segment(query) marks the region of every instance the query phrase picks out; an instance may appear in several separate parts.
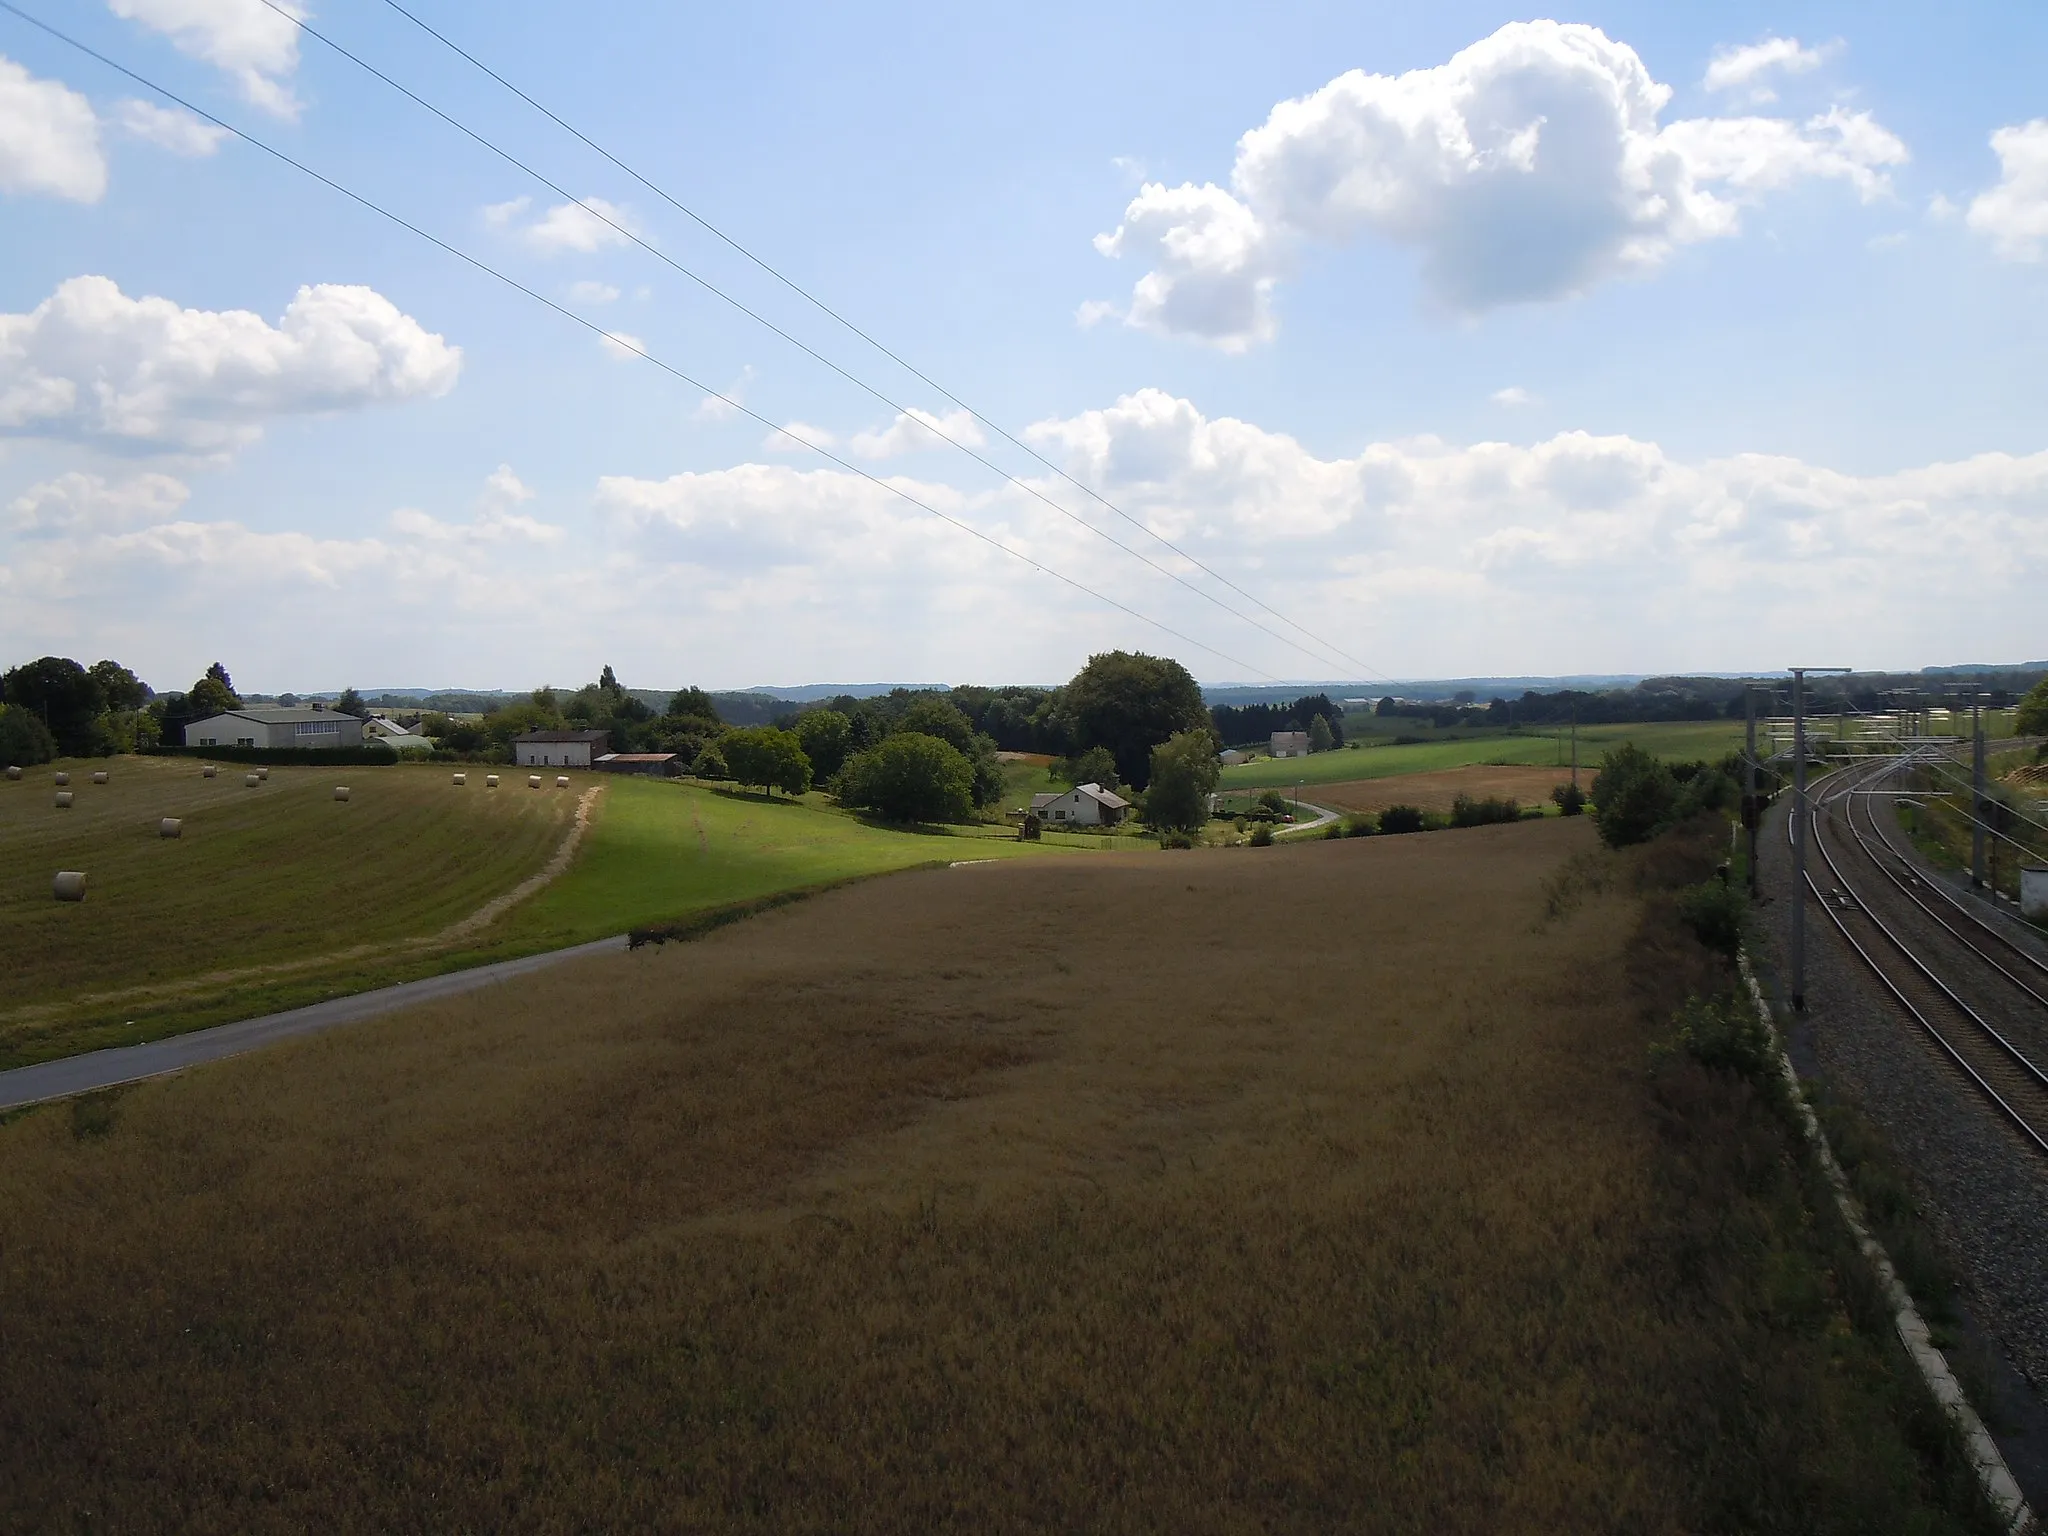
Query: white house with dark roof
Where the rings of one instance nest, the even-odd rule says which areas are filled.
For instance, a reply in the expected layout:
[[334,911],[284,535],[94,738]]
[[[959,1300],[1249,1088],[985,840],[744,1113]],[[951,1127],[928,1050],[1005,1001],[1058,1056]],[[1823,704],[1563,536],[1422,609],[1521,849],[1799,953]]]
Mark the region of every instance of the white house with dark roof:
[[1309,756],[1309,735],[1306,730],[1274,731],[1271,736],[1271,756],[1277,759]]
[[1115,825],[1120,823],[1130,806],[1128,801],[1094,783],[1076,786],[1064,794],[1040,794],[1033,797],[1031,811],[1044,823],[1058,827]]
[[363,722],[356,717],[325,708],[245,708],[232,710],[185,725],[184,744],[189,747],[236,747],[314,749],[336,749],[363,745]]

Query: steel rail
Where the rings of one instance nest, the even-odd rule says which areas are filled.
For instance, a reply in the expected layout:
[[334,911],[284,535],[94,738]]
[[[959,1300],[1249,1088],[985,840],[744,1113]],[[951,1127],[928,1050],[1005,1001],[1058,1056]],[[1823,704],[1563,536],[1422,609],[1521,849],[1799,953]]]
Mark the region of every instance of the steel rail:
[[[1809,872],[1807,887],[1843,937],[1891,995],[1983,1095],[1997,1108],[2036,1150],[2048,1156],[2048,1139],[1970,1061],[1899,985],[1871,951],[1854,934]],[[1813,839],[1828,867],[1859,911],[1938,991],[2007,1053],[2039,1085],[2048,1090],[2048,1076],[1931,972],[1891,929],[1875,916],[1842,875],[1823,839],[1816,834]],[[1809,812],[1807,819],[1809,831],[1818,824]]]
[[[1926,916],[2038,1004],[2048,1008],[2048,995],[2009,969],[1925,902],[1871,845],[1873,837],[1895,861],[1911,870],[1911,864],[1882,828],[1866,800],[1863,810],[1871,831],[1868,838],[1856,824],[1854,790],[1836,797],[1848,801],[1845,819],[1851,836],[1876,869]],[[1953,894],[1913,872],[1913,879],[1939,892],[1955,911],[2046,977],[2048,964],[1988,923]]]

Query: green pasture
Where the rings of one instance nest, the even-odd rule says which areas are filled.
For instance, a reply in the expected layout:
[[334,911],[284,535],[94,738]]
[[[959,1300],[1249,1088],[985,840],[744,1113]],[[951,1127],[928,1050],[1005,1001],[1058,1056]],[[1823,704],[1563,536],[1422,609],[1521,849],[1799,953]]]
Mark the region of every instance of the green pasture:
[[[568,826],[575,798],[569,791],[527,791],[522,776],[493,792],[475,770],[460,789],[443,767],[273,767],[259,788],[245,788],[243,768],[224,764],[212,780],[190,759],[120,758],[47,764],[0,789],[0,1066],[120,1041],[137,1009],[131,996],[214,972],[290,964],[333,952],[427,936],[457,922],[544,865]],[[234,1016],[246,983],[226,983],[179,1005],[200,1014]],[[87,898],[76,904],[52,900],[53,877],[67,868],[88,874]],[[54,772],[69,770],[72,808],[55,808]],[[161,839],[158,822],[167,815],[182,820],[182,836]],[[336,783],[351,787],[348,803],[333,800]],[[93,771],[109,772],[107,785],[91,784]]]
[[[1223,769],[1221,787],[1227,790],[1271,788],[1291,789],[1297,782],[1312,785],[1375,779],[1482,764],[1513,765],[1569,764],[1572,738],[1568,727],[1559,733],[1529,731],[1486,736],[1449,737],[1421,743],[1349,746],[1299,759],[1262,759]],[[1577,747],[1582,767],[1595,767],[1606,748],[1627,740],[1666,759],[1718,758],[1742,746],[1742,722],[1712,721],[1580,727]]]
[[1010,828],[967,828],[918,832],[873,825],[830,806],[820,794],[791,799],[676,783],[624,778],[611,784],[574,867],[508,915],[488,935],[493,946],[528,951],[552,948],[783,892],[940,861],[1028,855],[1044,851],[1016,841]]

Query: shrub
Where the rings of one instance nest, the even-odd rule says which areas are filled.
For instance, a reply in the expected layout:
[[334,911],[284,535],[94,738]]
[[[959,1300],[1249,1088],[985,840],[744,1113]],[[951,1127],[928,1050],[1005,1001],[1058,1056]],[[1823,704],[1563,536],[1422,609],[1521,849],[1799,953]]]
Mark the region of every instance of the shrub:
[[1262,821],[1254,826],[1251,831],[1249,841],[1251,846],[1260,847],[1270,846],[1273,842],[1273,832],[1270,824]]
[[1340,840],[1346,835],[1345,830],[1341,822],[1332,821],[1327,827],[1323,835],[1324,840]]
[[1679,786],[1665,763],[1630,742],[1607,750],[1589,795],[1599,820],[1599,835],[1610,847],[1619,848],[1647,841],[1671,821],[1679,796]]
[[1551,799],[1559,806],[1561,815],[1571,817],[1583,814],[1586,797],[1585,792],[1575,784],[1568,783],[1555,786],[1551,793]]
[[1388,835],[1420,832],[1426,829],[1425,813],[1418,807],[1403,804],[1386,807],[1379,815],[1379,832]]
[[1257,804],[1260,809],[1276,815],[1287,815],[1288,804],[1285,798],[1276,790],[1268,789],[1258,797]]
[[695,759],[690,770],[693,776],[720,781],[729,777],[729,767],[719,747],[714,743],[705,745]]
[[1709,1069],[1732,1071],[1761,1085],[1775,1081],[1774,1045],[1770,1035],[1749,1002],[1733,993],[1714,998],[1691,997],[1678,1012],[1677,1046]]
[[1195,845],[1194,838],[1185,831],[1172,830],[1161,833],[1159,841],[1162,850],[1177,849],[1192,849]]
[[1459,828],[1518,821],[1520,817],[1520,807],[1515,799],[1490,797],[1476,798],[1460,793],[1455,797],[1450,819],[1451,826]]
[[1683,889],[1677,898],[1680,917],[1705,947],[1733,958],[1740,948],[1747,903],[1741,888],[1735,882],[1714,879]]
[[1343,823],[1345,835],[1353,837],[1370,836],[1378,830],[1377,820],[1369,813],[1356,813],[1347,817]]

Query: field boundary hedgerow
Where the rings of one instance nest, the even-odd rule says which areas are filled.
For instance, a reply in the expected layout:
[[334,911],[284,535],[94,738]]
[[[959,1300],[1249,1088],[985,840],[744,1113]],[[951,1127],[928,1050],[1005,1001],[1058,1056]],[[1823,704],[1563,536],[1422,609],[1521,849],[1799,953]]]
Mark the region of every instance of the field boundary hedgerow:
[[1995,1442],[1933,1338],[1929,1328],[1884,1247],[1875,1236],[1799,1080],[1745,951],[1737,958],[1746,994],[1771,1042],[1772,1052],[1793,1110],[1831,1192],[1837,1211],[1890,1309],[1898,1338],[1926,1387],[1959,1438],[1984,1496],[2012,1536],[2039,1531],[2038,1523]]

